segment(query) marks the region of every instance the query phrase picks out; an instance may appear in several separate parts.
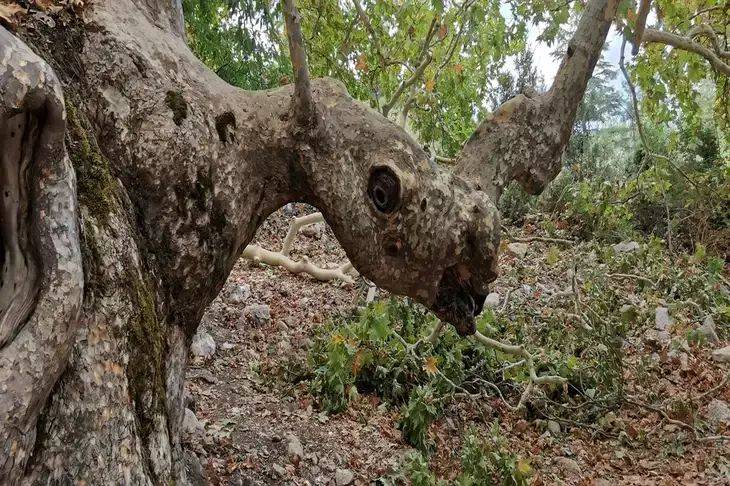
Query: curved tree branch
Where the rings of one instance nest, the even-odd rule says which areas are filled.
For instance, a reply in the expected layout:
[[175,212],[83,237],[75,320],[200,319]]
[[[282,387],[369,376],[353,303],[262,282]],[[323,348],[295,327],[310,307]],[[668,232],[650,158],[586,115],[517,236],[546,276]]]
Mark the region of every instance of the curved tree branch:
[[301,126],[311,126],[316,116],[316,109],[313,102],[304,42],[300,24],[301,16],[296,7],[294,0],[283,0],[283,7],[290,53],[294,76],[295,88],[293,98],[293,102],[295,118]]
[[568,46],[566,55],[556,75],[553,85],[547,93],[535,96],[518,95],[502,105],[478,127],[457,157],[456,173],[467,179],[471,179],[494,200],[498,200],[504,187],[512,180],[517,180],[526,191],[532,194],[540,193],[562,168],[561,156],[571,134],[574,120],[589,80],[600,55],[618,6],[618,0],[591,0],[586,6],[576,31]]
[[642,41],[646,43],[655,43],[667,45],[672,47],[697,54],[705,58],[711,65],[715,71],[726,76],[730,76],[730,64],[724,62],[716,52],[689,38],[670,33],[657,30],[652,28],[647,28],[643,36]]
[[640,45],[646,25],[646,21],[650,10],[651,0],[641,0],[637,16],[633,42],[632,55],[638,55]]

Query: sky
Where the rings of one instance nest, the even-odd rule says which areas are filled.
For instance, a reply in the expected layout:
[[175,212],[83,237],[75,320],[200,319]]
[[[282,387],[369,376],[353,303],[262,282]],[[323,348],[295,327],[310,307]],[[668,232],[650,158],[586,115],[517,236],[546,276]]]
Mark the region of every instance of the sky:
[[[559,66],[559,62],[554,59],[550,54],[552,50],[546,43],[538,41],[537,39],[541,32],[541,27],[532,25],[528,29],[528,42],[534,53],[533,59],[537,69],[542,75],[545,80],[547,86],[550,86]],[[603,58],[616,68],[617,74],[619,69],[620,52],[622,40],[620,34],[612,27],[608,37],[608,47],[603,54]],[[620,76],[616,76],[614,83],[620,88]],[[630,52],[629,47],[626,51]]]

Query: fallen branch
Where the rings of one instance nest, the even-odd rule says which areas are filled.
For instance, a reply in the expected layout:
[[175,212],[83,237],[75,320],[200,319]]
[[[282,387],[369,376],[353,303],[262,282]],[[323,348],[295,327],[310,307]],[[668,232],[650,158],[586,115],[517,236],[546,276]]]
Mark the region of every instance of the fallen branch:
[[352,277],[349,273],[354,271],[352,264],[348,262],[334,269],[329,269],[321,268],[313,264],[306,259],[299,261],[295,261],[280,252],[273,252],[260,247],[256,245],[248,245],[243,252],[242,256],[257,263],[263,263],[274,266],[280,266],[295,274],[304,273],[308,274],[321,281],[327,281],[337,279],[350,283],[355,283]]
[[519,410],[523,408],[535,385],[554,384],[562,384],[567,383],[567,379],[554,375],[548,375],[538,376],[534,364],[534,358],[532,354],[527,351],[523,345],[512,345],[501,342],[485,336],[478,331],[472,336],[479,342],[487,346],[494,348],[511,355],[522,357],[528,369],[530,380],[523,393],[515,409]]
[[702,436],[694,426],[685,422],[671,418],[665,411],[657,407],[644,403],[633,397],[627,396],[625,402],[632,405],[652,411],[660,415],[666,422],[686,429],[692,432],[696,440],[704,442],[711,441],[723,441],[727,440],[730,441],[730,435]]
[[501,226],[502,231],[506,234],[509,239],[514,242],[525,243],[535,242],[536,241],[541,242],[561,244],[572,245],[576,243],[574,240],[559,238],[536,236],[521,238],[512,236],[508,229],[504,226]]
[[289,256],[293,242],[299,230],[303,227],[325,221],[321,212],[317,212],[311,214],[296,218],[290,223],[290,226],[282,246],[281,253],[286,256]]
[[[257,263],[263,263],[273,266],[280,266],[295,274],[304,273],[310,275],[319,281],[328,281],[338,279],[348,283],[354,283],[353,276],[358,274],[349,261],[335,268],[323,268],[313,264],[305,257],[302,261],[296,261],[290,258],[290,254],[293,243],[299,231],[303,227],[325,221],[321,212],[318,212],[296,218],[291,222],[280,252],[269,251],[256,245],[248,245],[241,256]],[[368,304],[374,297],[374,285],[368,290]]]

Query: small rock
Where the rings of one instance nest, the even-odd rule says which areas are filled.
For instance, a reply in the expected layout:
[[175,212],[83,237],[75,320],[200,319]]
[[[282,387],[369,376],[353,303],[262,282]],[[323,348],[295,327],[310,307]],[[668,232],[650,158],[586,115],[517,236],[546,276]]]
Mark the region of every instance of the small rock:
[[268,305],[262,304],[256,304],[247,306],[244,310],[244,314],[254,326],[259,327],[263,326],[269,322],[271,317],[270,313],[270,309]]
[[293,216],[298,214],[298,211],[296,207],[295,203],[287,203],[283,208],[283,212],[288,216]]
[[221,344],[220,348],[225,351],[233,349],[235,346],[235,345],[229,342],[225,342]]
[[285,355],[291,352],[292,348],[291,344],[287,339],[283,339],[277,343],[277,347],[278,351],[284,355]]
[[560,424],[556,421],[552,420],[548,420],[547,425],[547,429],[550,433],[550,434],[554,436],[558,436],[560,434],[561,430]]
[[277,329],[282,332],[286,332],[289,329],[286,323],[282,320],[281,320],[277,322]]
[[708,406],[707,415],[708,421],[714,425],[717,425],[723,423],[730,423],[730,408],[726,402],[717,399],[713,399]]
[[335,471],[335,465],[332,461],[331,459],[325,458],[321,458],[319,464],[321,468],[330,473]]
[[286,477],[287,473],[286,469],[280,465],[275,463],[272,465],[272,469],[276,476],[281,478]]
[[202,369],[193,377],[203,381],[209,384],[215,384],[219,381],[217,379],[209,369]]
[[290,435],[288,445],[287,447],[288,455],[292,463],[298,464],[304,456],[304,452],[303,447],[298,437],[294,435]]
[[668,308],[659,306],[655,310],[655,329],[661,331],[665,331],[670,332],[673,321],[669,314]]
[[485,300],[484,304],[491,307],[495,308],[499,306],[500,302],[500,296],[497,292],[493,292],[489,294],[488,294]]
[[200,460],[194,452],[185,449],[184,454],[184,460],[187,478],[191,486],[204,486],[208,484],[205,472]]
[[205,429],[202,423],[197,418],[192,410],[186,408],[184,413],[183,426],[183,434],[187,441],[192,443],[196,443],[204,439],[205,433]]
[[335,482],[336,486],[345,486],[351,484],[354,480],[354,476],[353,472],[348,469],[337,469],[335,475]]
[[647,329],[643,336],[644,340],[647,344],[654,345],[659,347],[663,347],[667,345],[671,342],[671,337],[667,331],[659,331],[655,329]]
[[243,283],[241,284],[237,284],[230,292],[228,296],[228,300],[232,303],[239,304],[246,302],[250,298],[251,294],[250,285]]
[[200,330],[194,335],[190,349],[193,355],[197,357],[206,358],[210,357],[216,352],[216,345],[211,335],[204,331]]
[[574,460],[570,458],[566,457],[557,457],[555,460],[556,465],[564,471],[575,474],[581,474],[581,468],[578,463]]
[[320,238],[325,230],[324,223],[321,222],[305,226],[300,229],[300,232],[304,235],[311,238]]
[[679,356],[680,362],[680,369],[685,372],[689,371],[689,358],[687,353],[682,352]]
[[511,243],[507,245],[508,251],[513,255],[521,259],[525,257],[528,249],[528,245],[524,243],[520,243],[514,242],[516,243]]
[[730,345],[714,350],[712,354],[712,358],[716,361],[722,363],[730,363]]
[[621,242],[617,244],[613,245],[613,250],[618,253],[627,253],[634,252],[640,249],[640,244],[635,241],[630,241],[628,242]]
[[698,328],[698,332],[700,336],[704,337],[709,343],[716,344],[720,341],[718,336],[716,332],[715,323],[712,317],[708,315],[704,320],[702,325]]
[[522,433],[523,433],[528,429],[529,425],[529,424],[525,419],[521,419],[515,424],[514,428],[517,432]]

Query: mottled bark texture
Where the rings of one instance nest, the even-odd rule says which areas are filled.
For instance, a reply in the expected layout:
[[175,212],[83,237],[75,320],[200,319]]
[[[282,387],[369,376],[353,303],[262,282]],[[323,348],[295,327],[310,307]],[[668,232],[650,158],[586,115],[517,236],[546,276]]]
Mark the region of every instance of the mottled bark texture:
[[349,97],[339,82],[316,79],[309,84],[269,91],[247,92],[227,85],[197,61],[186,46],[179,0],[117,0],[93,2],[80,19],[61,12],[53,27],[33,17],[14,35],[0,28],[1,251],[0,312],[0,484],[30,483],[145,484],[186,483],[180,439],[183,377],[189,343],[206,306],[220,290],[233,265],[264,218],[290,201],[305,201],[320,209],[358,271],[385,289],[417,299],[466,334],[474,331],[474,317],[495,275],[500,225],[494,201],[510,178],[518,178],[530,191],[540,190],[557,171],[573,117],[615,11],[612,0],[592,0],[552,89],[544,96],[514,99],[484,123],[466,146],[455,173],[434,171],[421,147],[396,125]]

